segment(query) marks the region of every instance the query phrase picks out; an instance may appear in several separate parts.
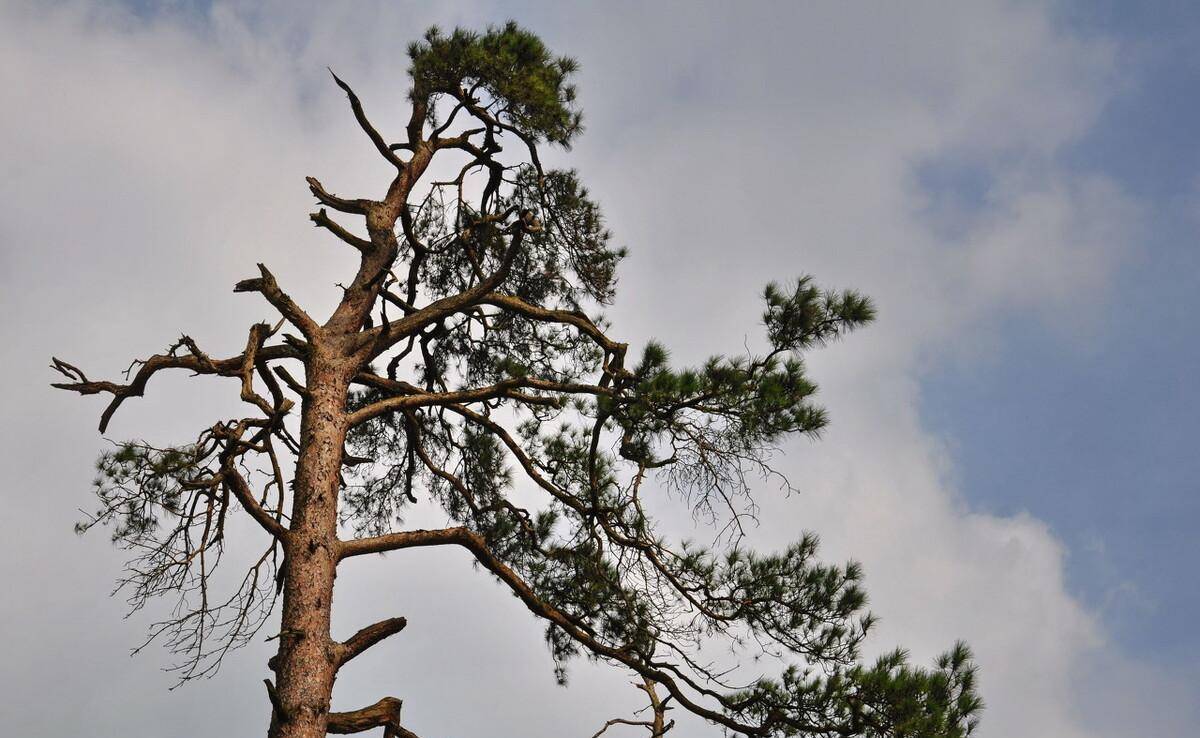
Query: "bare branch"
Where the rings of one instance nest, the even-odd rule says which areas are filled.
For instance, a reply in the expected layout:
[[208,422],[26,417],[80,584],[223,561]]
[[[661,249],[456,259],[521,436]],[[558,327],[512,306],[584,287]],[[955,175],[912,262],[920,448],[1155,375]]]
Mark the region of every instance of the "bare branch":
[[296,380],[288,371],[284,366],[274,366],[273,370],[288,386],[294,392],[299,396],[304,397],[308,395],[307,388]]
[[606,721],[599,731],[593,734],[591,738],[598,738],[606,732],[611,727],[615,725],[625,725],[650,728],[653,732],[654,723],[650,721],[638,721],[621,718],[615,718]]
[[343,199],[328,193],[316,178],[311,176],[305,178],[313,195],[322,203],[338,211],[350,214],[366,215],[372,204],[370,200],[360,199]]
[[471,536],[477,535],[463,527],[428,530],[422,529],[400,532],[367,538],[353,539],[340,542],[338,550],[338,560],[361,555],[385,552],[407,548],[453,545],[467,546]]
[[572,326],[595,341],[600,346],[609,352],[623,356],[628,344],[612,341],[595,323],[582,312],[550,309],[531,304],[515,296],[494,292],[490,292],[479,300],[480,304],[492,305],[537,321],[558,323]]
[[348,244],[361,252],[367,252],[373,248],[373,244],[368,240],[354,235],[329,217],[327,211],[323,208],[317,212],[309,215],[315,226],[325,228]]
[[360,409],[348,416],[348,425],[352,427],[385,414],[402,410],[436,405],[443,406],[482,401],[499,398],[508,398],[531,404],[556,404],[560,401],[555,398],[540,397],[517,392],[521,388],[535,389],[561,394],[613,395],[612,391],[604,387],[580,383],[563,383],[531,377],[517,377],[482,387],[451,392],[433,393],[425,391],[407,382],[393,380],[369,373],[359,373],[354,381],[365,385],[401,394],[378,401]]
[[414,734],[403,727],[400,723],[400,716],[402,701],[393,697],[385,697],[373,705],[349,712],[329,712],[326,732],[333,734],[352,734],[366,731],[379,727],[384,727],[384,738],[417,738]]
[[360,100],[351,88],[330,69],[329,70],[336,83],[348,95],[354,115],[360,126],[367,134],[379,153],[399,170],[403,170],[406,165],[388,145],[381,135],[370,122],[366,115]]
[[[240,377],[245,361],[245,354],[222,360],[213,360],[196,349],[191,339],[185,336],[164,354],[155,355],[143,361],[134,363],[141,366],[130,383],[123,384],[106,381],[88,381],[81,372],[65,362],[54,358],[54,368],[73,381],[51,384],[54,388],[72,391],[84,395],[107,393],[113,395],[113,399],[102,414],[99,426],[100,433],[105,433],[112,417],[121,404],[128,398],[143,396],[147,383],[158,371],[166,369],[187,369],[197,374]],[[279,345],[261,348],[256,354],[259,361],[268,361],[286,358],[303,358],[301,351],[293,345]],[[190,353],[186,355],[179,355],[175,353],[180,347],[188,346]]]
[[264,264],[258,263],[260,277],[239,281],[234,287],[234,293],[247,292],[259,292],[290,322],[298,328],[306,338],[311,339],[319,330],[318,324],[289,296],[281,290],[273,274],[268,270]]
[[383,620],[364,627],[337,647],[337,664],[339,668],[346,663],[374,645],[404,629],[408,621],[402,617],[396,617]]
[[423,393],[388,398],[367,406],[349,415],[347,419],[347,427],[353,427],[374,418],[388,413],[406,409],[451,403],[472,402],[491,399],[503,396],[511,389],[521,386],[521,380],[514,379],[483,387],[466,390],[440,393]]
[[470,308],[504,281],[520,249],[525,234],[541,228],[531,214],[526,214],[521,220],[509,227],[513,235],[499,267],[490,275],[471,288],[459,293],[436,300],[423,308],[392,323],[385,329],[377,329],[373,342],[380,352],[403,339],[446,317]]
[[[288,413],[295,404],[292,400],[284,398],[274,377],[258,359],[258,354],[267,338],[274,333],[274,329],[263,322],[251,327],[241,369],[242,386],[240,396],[242,400],[258,407],[266,417],[274,420]],[[268,386],[274,402],[269,402],[254,390],[253,382],[256,371]]]
[[287,529],[273,516],[259,504],[248,484],[244,477],[238,472],[231,458],[223,461],[220,477],[224,487],[229,490],[248,513],[263,529],[281,541],[286,540],[288,533]]
[[[745,724],[723,713],[698,703],[686,694],[673,676],[660,665],[643,658],[631,650],[608,645],[584,629],[572,618],[538,596],[529,584],[492,552],[481,535],[465,527],[434,530],[414,530],[340,542],[338,549],[339,560],[355,556],[419,547],[458,545],[469,551],[479,563],[513,591],[532,613],[550,622],[594,654],[625,665],[643,677],[662,684],[678,702],[694,714],[730,729],[750,735],[767,735],[765,726]],[[728,706],[729,698],[709,690],[699,690]]]

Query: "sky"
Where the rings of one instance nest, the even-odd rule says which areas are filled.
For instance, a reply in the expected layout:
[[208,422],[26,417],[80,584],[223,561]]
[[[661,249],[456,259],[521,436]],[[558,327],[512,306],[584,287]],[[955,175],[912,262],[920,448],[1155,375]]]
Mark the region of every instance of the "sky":
[[[766,3],[331,2],[0,2],[0,172],[0,309],[3,500],[0,715],[11,736],[249,735],[266,728],[265,642],[238,651],[215,678],[170,691],[169,654],[153,646],[130,658],[149,621],[108,596],[122,559],[102,534],[76,537],[71,527],[88,501],[100,401],[50,391],[52,353],[105,377],[187,333],[215,353],[235,352],[264,306],[229,289],[264,260],[302,304],[330,305],[353,264],[308,223],[307,174],[342,192],[380,192],[388,174],[354,124],[324,67],[351,81],[381,128],[402,124],[406,87],[404,46],[432,23],[477,27],[514,18],[581,63],[579,83],[587,130],[572,151],[552,158],[580,171],[629,253],[611,320],[633,345],[658,337],[681,363],[740,348],[759,331],[761,285],[804,273],[872,295],[881,311],[877,324],[808,359],[832,424],[821,440],[789,443],[779,461],[799,491],[787,497],[765,488],[754,544],[769,550],[815,529],[830,560],[860,559],[880,626],[870,647],[906,646],[923,663],[961,637],[976,649],[986,707],[980,736],[1110,737],[1200,735],[1200,581],[1198,410],[1200,276],[1199,9],[1187,2]],[[383,616],[406,615],[410,628],[348,669],[335,692],[335,710],[394,695],[405,700],[405,723],[419,735],[589,735],[637,703],[626,676],[587,662],[574,665],[569,688],[556,687],[539,625],[506,593],[453,552],[422,552],[361,564],[339,577],[335,627],[346,633]],[[123,407],[110,438],[186,439],[234,404],[225,385],[157,378],[146,399]]]

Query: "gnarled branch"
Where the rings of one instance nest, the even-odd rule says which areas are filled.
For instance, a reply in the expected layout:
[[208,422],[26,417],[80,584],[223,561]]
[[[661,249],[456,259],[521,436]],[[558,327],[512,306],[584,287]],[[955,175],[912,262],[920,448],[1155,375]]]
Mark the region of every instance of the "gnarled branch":
[[[116,411],[126,399],[143,396],[148,381],[158,372],[165,369],[188,369],[196,374],[240,377],[245,361],[245,353],[227,359],[213,360],[198,350],[190,338],[184,336],[165,353],[156,355],[134,364],[141,365],[131,382],[124,384],[107,381],[90,381],[76,368],[56,358],[52,367],[73,381],[53,383],[53,387],[88,395],[105,393],[113,395],[113,399],[101,415],[99,430],[104,433]],[[262,347],[256,354],[259,361],[269,361],[287,358],[303,358],[301,351],[293,344]],[[187,346],[191,352],[186,355],[179,355],[175,353],[179,348]]]

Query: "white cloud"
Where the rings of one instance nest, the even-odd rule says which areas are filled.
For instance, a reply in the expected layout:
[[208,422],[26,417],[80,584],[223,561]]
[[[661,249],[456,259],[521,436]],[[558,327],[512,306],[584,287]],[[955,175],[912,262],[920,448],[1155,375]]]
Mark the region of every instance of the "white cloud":
[[[1120,704],[1079,675],[1102,660],[1110,683],[1162,683],[1163,675],[1116,652],[1099,622],[1066,589],[1062,545],[1040,520],[973,513],[953,485],[953,460],[918,417],[921,372],[929,360],[965,344],[987,345],[979,327],[1014,308],[1060,323],[1103,295],[1129,247],[1139,208],[1111,182],[1062,167],[1055,154],[1087,130],[1116,80],[1110,45],[1065,37],[1036,6],[996,4],[783,7],[715,7],[707,14],[603,5],[583,9],[537,8],[519,18],[584,62],[583,97],[591,128],[571,160],[595,186],[620,237],[634,247],[614,321],[624,335],[665,337],[681,359],[738,349],[757,323],[761,283],[811,271],[827,284],[858,286],[876,297],[884,313],[878,325],[811,360],[835,422],[824,441],[793,445],[784,462],[803,494],[765,502],[759,542],[776,546],[806,527],[821,532],[830,557],[863,559],[881,628],[877,645],[906,644],[923,660],[962,637],[973,643],[983,664],[984,736],[1134,735],[1137,731],[1104,715],[1157,712],[1158,698],[1127,689]],[[267,308],[226,289],[264,259],[298,298],[328,301],[349,265],[347,256],[309,227],[303,176],[314,173],[339,192],[372,192],[383,175],[321,70],[328,63],[353,80],[380,125],[400,119],[405,87],[403,47],[431,21],[480,23],[472,7],[441,9],[436,20],[412,5],[220,5],[199,25],[164,17],[149,24],[113,11],[13,6],[0,11],[0,79],[8,100],[0,131],[9,145],[0,192],[13,207],[0,228],[4,251],[4,337],[18,359],[3,366],[5,401],[29,424],[4,430],[4,465],[20,475],[4,493],[24,524],[14,539],[37,564],[6,560],[3,571],[26,595],[4,612],[12,632],[51,627],[37,643],[18,643],[0,675],[8,693],[34,705],[65,689],[83,704],[52,723],[28,713],[16,727],[37,735],[149,733],[171,714],[182,737],[265,722],[257,682],[263,649],[244,655],[215,681],[165,696],[152,652],[131,663],[114,657],[139,637],[141,623],[118,623],[116,605],[96,603],[117,567],[102,538],[69,539],[70,511],[85,498],[95,407],[71,398],[28,393],[51,350],[107,373],[186,329],[217,353],[242,343],[241,326],[265,315]],[[410,631],[345,674],[337,698],[347,705],[398,692],[418,733],[587,735],[631,689],[583,664],[574,690],[555,692],[535,622],[453,553],[390,558],[346,573],[339,585],[341,626],[401,612],[413,622]],[[226,401],[220,386],[157,380],[150,397],[130,406],[115,431],[185,434]],[[928,195],[913,188],[915,167],[932,160],[957,160],[986,171],[990,183],[979,210],[956,212],[958,238],[947,243],[927,215]],[[55,448],[53,465],[18,463],[45,455]],[[229,707],[216,715],[203,705],[216,698]]]

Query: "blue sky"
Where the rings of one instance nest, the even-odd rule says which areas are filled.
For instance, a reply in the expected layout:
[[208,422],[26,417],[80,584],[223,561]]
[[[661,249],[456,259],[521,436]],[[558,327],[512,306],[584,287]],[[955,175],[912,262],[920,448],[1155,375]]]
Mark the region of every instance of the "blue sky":
[[[1200,14],[1193,3],[1082,3],[1060,13],[1064,26],[1117,40],[1123,84],[1084,137],[1061,154],[1072,167],[1111,176],[1149,208],[1148,227],[1108,298],[1095,307],[1094,331],[1084,340],[1069,340],[1041,324],[1013,315],[999,326],[1000,346],[989,356],[966,363],[949,361],[923,379],[921,408],[932,424],[953,444],[963,492],[974,506],[1004,514],[1025,510],[1050,523],[1069,545],[1069,585],[1101,609],[1123,645],[1200,674],[1200,634],[1191,626],[1200,607],[1200,537],[1195,532],[1200,513],[1200,393],[1195,382],[1200,363],[1200,241],[1200,95]],[[987,185],[969,172],[930,175],[926,184],[946,197],[978,198]]]
[[[106,597],[120,561],[103,538],[70,535],[98,448],[94,404],[43,392],[51,353],[108,374],[186,330],[208,345],[244,344],[244,324],[264,317],[227,287],[264,259],[300,300],[325,301],[347,265],[309,225],[305,174],[369,193],[380,173],[327,77],[326,64],[350,81],[383,127],[403,111],[402,46],[431,23],[481,25],[514,17],[583,63],[579,86],[588,129],[574,150],[553,160],[579,169],[630,252],[612,319],[631,343],[660,337],[683,362],[754,342],[761,284],[809,271],[824,285],[861,287],[880,302],[880,322],[810,360],[833,422],[824,439],[787,446],[781,462],[804,491],[783,501],[766,498],[756,545],[777,547],[808,526],[822,534],[826,556],[862,559],[884,649],[903,643],[922,661],[961,636],[977,648],[988,706],[982,737],[1109,738],[1200,734],[1200,636],[1192,626],[1199,608],[1200,394],[1193,379],[1200,364],[1200,95],[1200,9],[1194,3],[1072,2],[750,3],[606,3],[239,0],[124,4],[0,2],[0,79],[14,102],[0,117],[6,148],[0,198],[14,205],[0,225],[0,313],[0,339],[18,359],[0,365],[0,393],[21,426],[1,427],[0,466],[14,471],[4,502],[17,520],[0,572],[15,594],[0,604],[10,634],[53,628],[53,640],[10,642],[0,690],[27,704],[68,689],[78,703],[51,725],[41,709],[20,716],[13,730],[40,736],[149,734],[169,715],[186,735],[239,734],[262,717],[261,672],[269,644],[252,644],[216,679],[165,695],[162,651],[124,659],[146,626]],[[572,691],[553,688],[537,627],[457,563],[428,558],[424,567],[374,568],[338,580],[345,613],[409,616],[413,635],[345,677],[339,699],[376,700],[379,683],[403,696],[419,734],[563,736],[562,725],[606,718],[628,685],[582,664]],[[227,399],[203,387],[163,382],[113,434],[179,437]],[[28,465],[54,447],[54,464]]]

